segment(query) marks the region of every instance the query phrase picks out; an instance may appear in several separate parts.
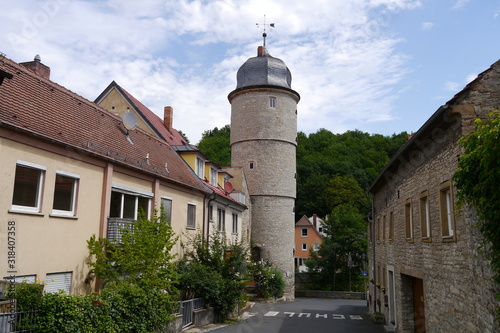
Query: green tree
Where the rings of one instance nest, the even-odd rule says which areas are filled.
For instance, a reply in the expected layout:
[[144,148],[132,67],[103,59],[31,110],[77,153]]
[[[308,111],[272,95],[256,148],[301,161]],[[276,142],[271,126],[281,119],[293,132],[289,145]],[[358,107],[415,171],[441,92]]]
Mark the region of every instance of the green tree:
[[198,147],[204,154],[208,156],[210,160],[216,163],[221,166],[230,166],[231,164],[230,132],[230,125],[226,125],[219,129],[216,127],[212,130],[208,130],[203,133],[200,142],[198,143]]
[[165,324],[176,310],[179,291],[175,287],[178,278],[171,250],[177,240],[170,225],[166,220],[164,212],[158,215],[156,211],[151,219],[147,219],[143,213],[139,214],[138,220],[134,222],[133,230],[123,229],[120,243],[115,244],[104,238],[97,238],[93,235],[88,242],[90,254],[93,259],[88,263],[91,267],[91,273],[104,280],[103,298],[111,304],[113,319],[120,323],[120,327],[126,327],[124,331],[145,332],[150,332]]
[[[491,264],[495,274],[494,280],[500,285],[500,193],[498,189],[500,185],[500,113],[496,111],[490,114],[490,120],[475,119],[475,130],[460,139],[459,143],[464,149],[464,153],[460,155],[457,170],[453,177],[457,191],[458,202],[459,206],[466,204],[475,209],[479,217],[478,225],[485,238],[484,246],[491,260]],[[496,316],[500,320],[500,309]]]
[[[310,260],[306,261],[313,283],[313,288],[317,288],[325,290],[360,290],[363,285],[363,278],[361,275],[364,255],[366,255],[366,225],[362,215],[358,211],[355,207],[348,205],[340,205],[333,209],[331,213],[325,220],[324,237],[318,251],[310,251]],[[352,268],[348,265],[350,260]]]

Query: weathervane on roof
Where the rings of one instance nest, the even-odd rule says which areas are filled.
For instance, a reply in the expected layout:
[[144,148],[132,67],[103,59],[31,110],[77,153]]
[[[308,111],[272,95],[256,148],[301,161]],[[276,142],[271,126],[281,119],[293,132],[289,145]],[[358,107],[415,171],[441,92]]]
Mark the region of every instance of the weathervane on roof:
[[263,43],[264,49],[266,46],[266,39],[267,35],[266,30],[267,27],[271,27],[274,28],[275,26],[275,24],[274,23],[266,24],[266,16],[264,13],[264,23],[256,23],[257,27],[262,29]]

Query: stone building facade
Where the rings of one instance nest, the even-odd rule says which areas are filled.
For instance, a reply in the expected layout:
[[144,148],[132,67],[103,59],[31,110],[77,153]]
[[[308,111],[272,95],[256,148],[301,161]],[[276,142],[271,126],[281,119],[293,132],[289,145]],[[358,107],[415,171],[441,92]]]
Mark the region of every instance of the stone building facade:
[[290,300],[294,298],[294,211],[296,191],[297,104],[300,98],[299,94],[291,89],[291,74],[284,62],[269,55],[264,47],[259,47],[257,57],[250,58],[242,65],[237,74],[237,88],[228,95],[231,106],[231,145],[232,167],[242,167],[245,174],[251,199],[252,209],[251,223],[254,258],[269,260],[282,271],[286,281],[285,297]]
[[460,210],[456,208],[455,188],[452,179],[462,150],[458,143],[458,139],[473,130],[475,118],[486,118],[488,113],[500,107],[500,60],[469,84],[438,110],[410,139],[385,168],[372,185],[370,191],[373,195],[373,219],[369,226],[370,308],[372,312],[379,311],[385,314],[386,323],[398,332],[496,332],[500,330],[494,320],[495,310],[499,304],[495,296],[500,290],[493,280],[489,261],[479,249],[483,238],[478,229],[473,227],[477,221],[476,213],[466,207]]

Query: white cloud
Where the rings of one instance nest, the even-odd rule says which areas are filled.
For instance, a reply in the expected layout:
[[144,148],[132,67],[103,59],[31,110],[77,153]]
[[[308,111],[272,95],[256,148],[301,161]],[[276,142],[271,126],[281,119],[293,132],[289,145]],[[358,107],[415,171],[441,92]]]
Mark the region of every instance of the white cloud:
[[230,106],[226,96],[236,85],[236,71],[248,58],[256,55],[256,48],[261,42],[260,32],[255,23],[262,23],[265,12],[267,23],[275,22],[275,28],[269,28],[268,46],[270,54],[285,61],[293,75],[292,87],[303,96],[299,106],[299,131],[312,132],[323,127],[339,133],[365,124],[393,119],[392,104],[397,95],[393,88],[407,72],[404,56],[396,52],[396,46],[400,41],[389,33],[387,28],[397,10],[410,10],[421,5],[420,1],[404,0],[291,0],[287,1],[245,0],[240,1],[228,0],[149,0],[138,2],[130,0],[86,1],[48,0],[42,3],[35,0],[26,0],[22,2],[8,2],[1,14],[3,32],[0,36],[0,51],[17,62],[28,61],[37,53],[41,55],[42,61],[52,69],[52,79],[92,101],[113,79],[161,117],[165,105],[174,107],[174,127],[186,133],[195,144],[204,130],[228,124],[230,120]]
[[457,10],[464,8],[468,2],[472,1],[470,0],[456,0],[455,4],[452,7],[452,9]]
[[444,88],[447,92],[448,91],[456,93],[457,92],[461,89],[461,84],[456,82],[448,81],[446,83],[445,81]]
[[424,30],[430,30],[434,25],[434,23],[430,22],[423,22],[421,25],[421,29]]

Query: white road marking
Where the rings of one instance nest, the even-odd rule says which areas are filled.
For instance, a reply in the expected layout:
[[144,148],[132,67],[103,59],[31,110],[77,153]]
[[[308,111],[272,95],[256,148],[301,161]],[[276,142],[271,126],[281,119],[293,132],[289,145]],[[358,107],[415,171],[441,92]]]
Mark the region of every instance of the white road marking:
[[274,311],[270,311],[265,314],[263,315],[266,316],[275,316],[279,314],[279,312]]
[[322,314],[324,315],[320,314],[316,314],[316,318],[320,318],[321,317],[325,319],[328,318],[328,314]]
[[335,319],[345,319],[345,316],[341,314],[332,314],[334,320]]
[[359,315],[349,315],[350,319],[355,320],[362,320],[363,318]]
[[285,315],[289,315],[289,317],[293,317],[295,313],[293,312],[284,312]]
[[302,317],[304,315],[308,318],[309,318],[311,314],[309,313],[301,313],[297,316],[300,317]]

